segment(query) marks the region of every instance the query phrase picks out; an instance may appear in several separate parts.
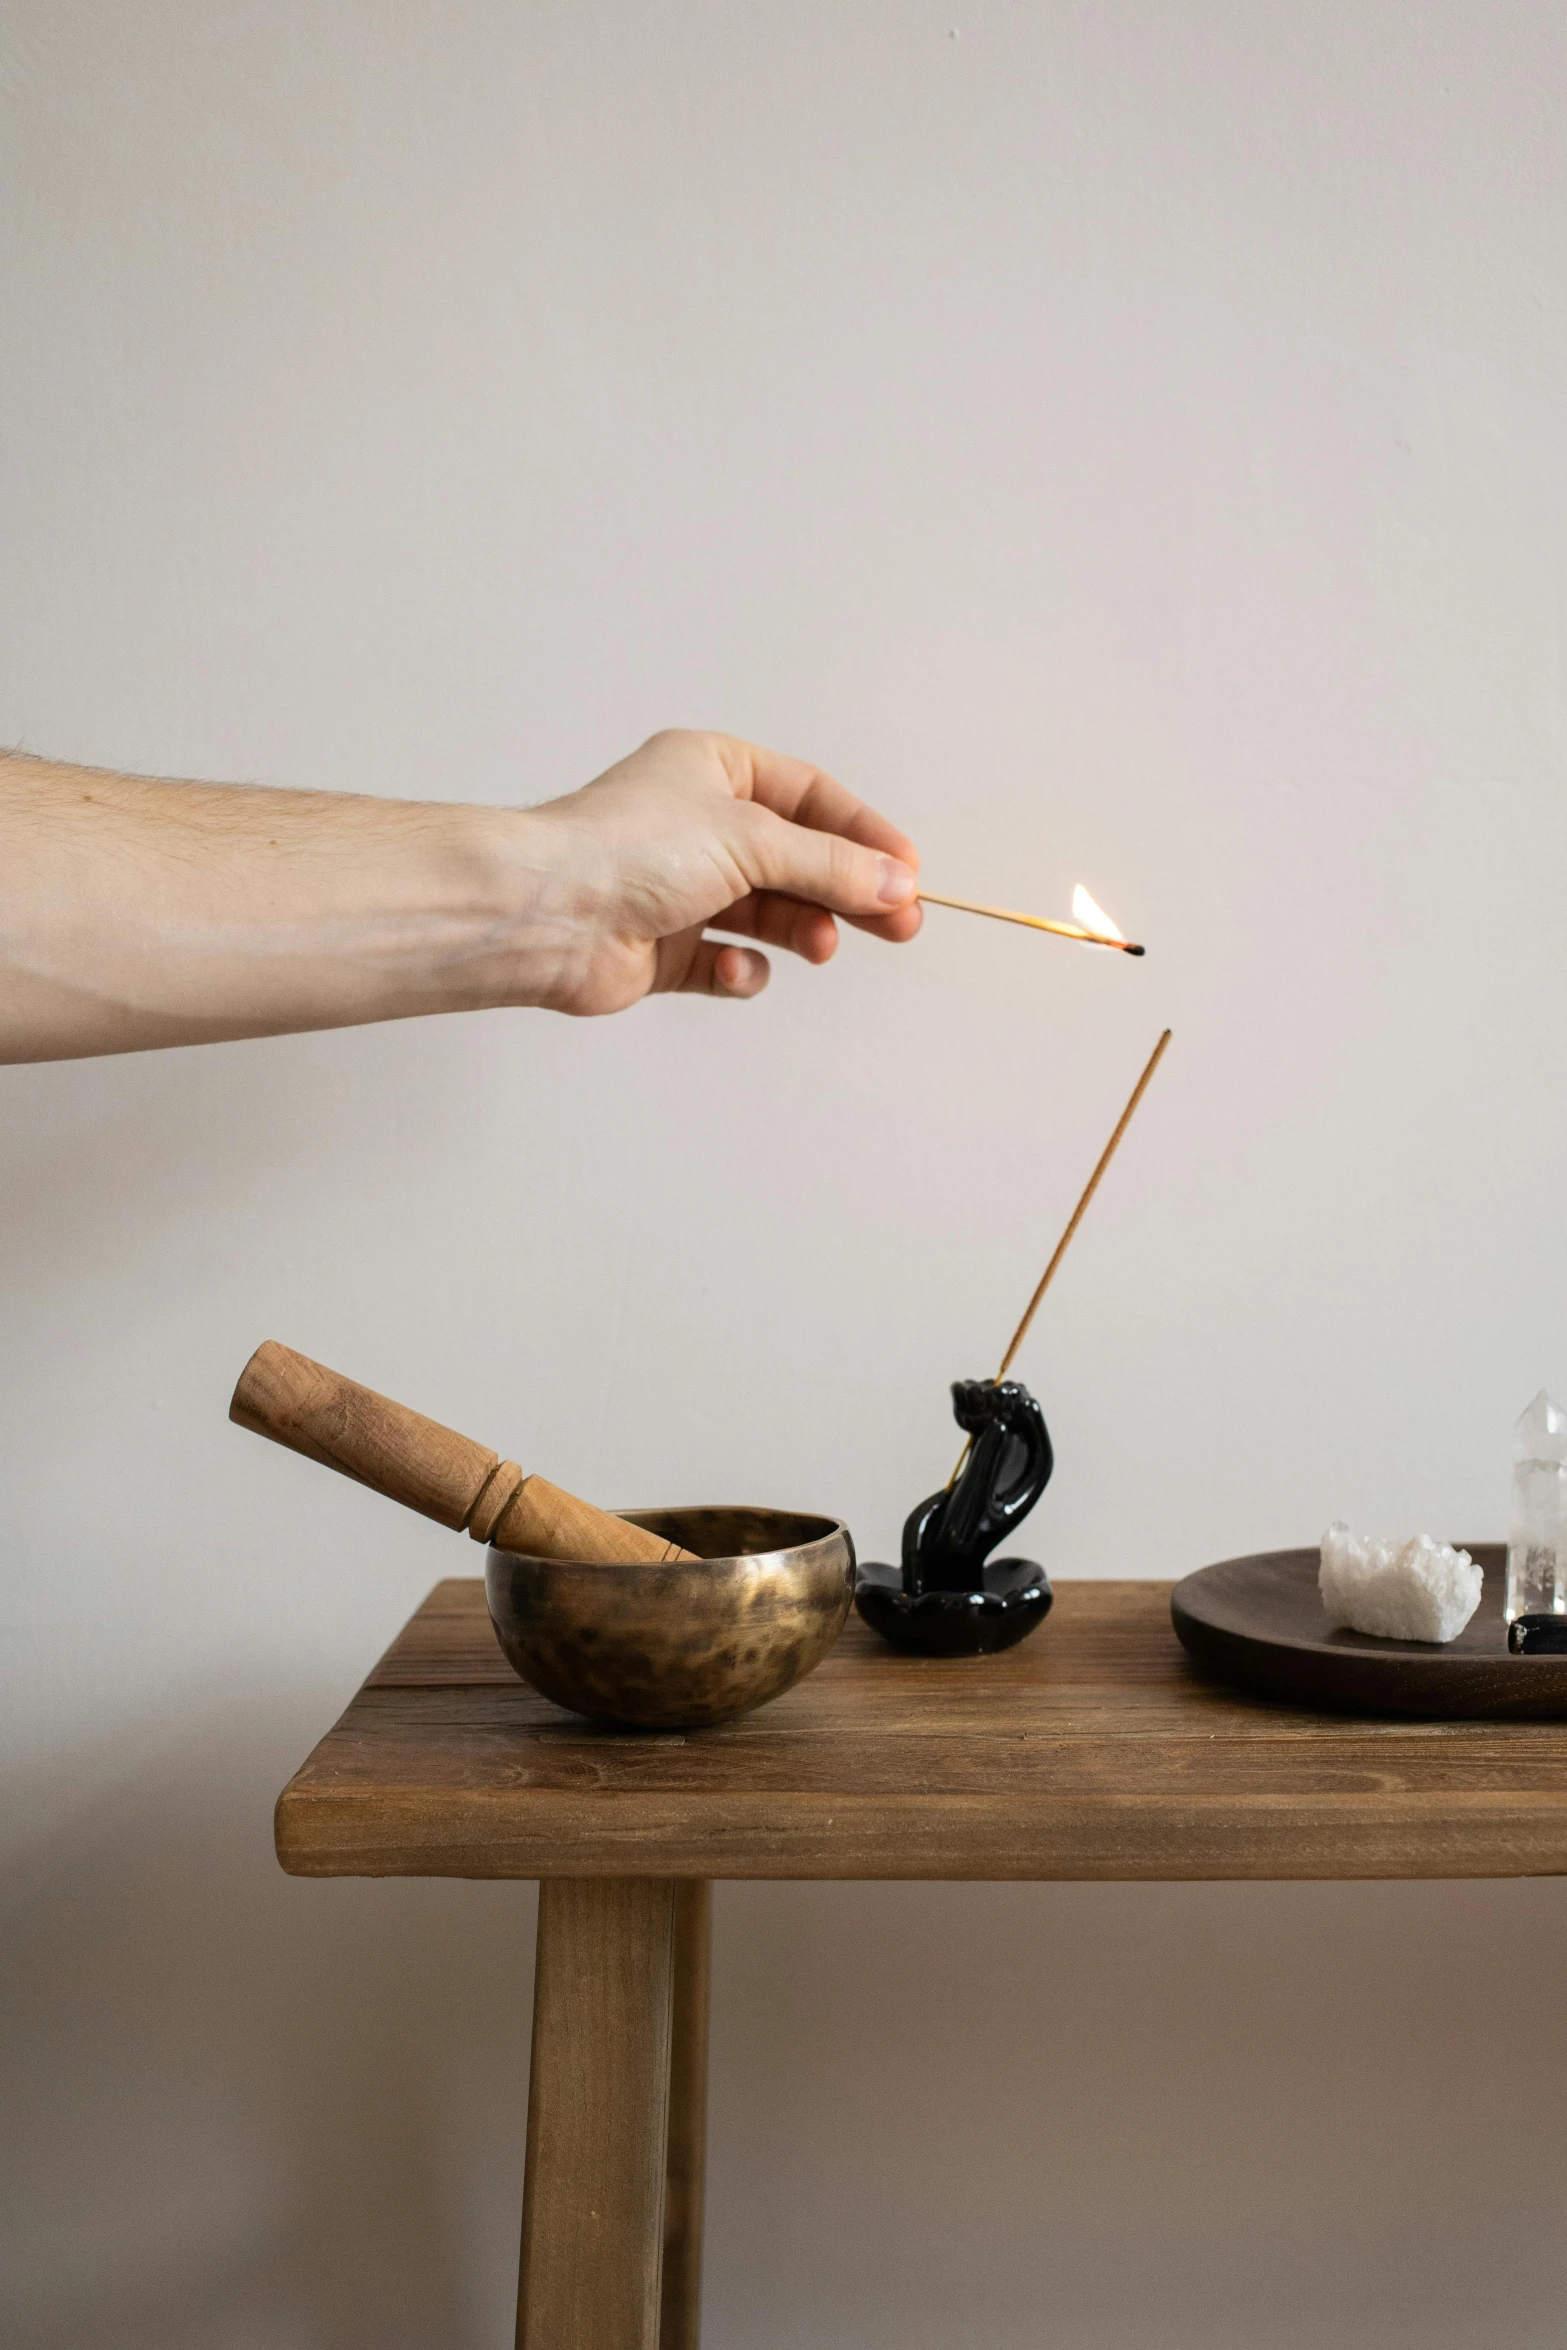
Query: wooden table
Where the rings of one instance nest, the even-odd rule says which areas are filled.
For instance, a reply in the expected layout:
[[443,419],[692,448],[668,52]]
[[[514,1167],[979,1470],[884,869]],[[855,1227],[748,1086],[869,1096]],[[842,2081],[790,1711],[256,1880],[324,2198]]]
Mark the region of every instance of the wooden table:
[[855,1620],[818,1672],[778,1701],[728,1728],[685,1736],[602,1731],[563,1713],[516,1680],[494,1641],[479,1580],[440,1583],[278,1801],[276,1849],[296,1875],[440,1875],[541,1880],[517,2343],[525,2350],[696,2350],[705,2112],[709,1882],[715,1878],[1124,1880],[1499,1877],[1567,1872],[1567,1725],[1373,1722],[1316,1716],[1240,1698],[1196,1680],[1170,1630],[1166,1584],[1069,1581],[1041,1633],[1001,1658],[947,1662],[896,1657]]

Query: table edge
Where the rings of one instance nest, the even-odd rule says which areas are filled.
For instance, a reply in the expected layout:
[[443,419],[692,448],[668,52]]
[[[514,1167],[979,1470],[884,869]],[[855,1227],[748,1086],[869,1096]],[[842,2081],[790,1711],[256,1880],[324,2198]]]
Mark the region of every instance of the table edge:
[[1567,1874],[1567,1806],[1559,1796],[1495,1791],[1391,1796],[1010,1798],[1003,1804],[965,1796],[718,1798],[483,1794],[429,1801],[290,1789],[278,1800],[275,1848],[285,1873],[307,1877],[403,1875],[535,1880],[555,1876],[676,1876],[728,1879],[957,1881],[1210,1882],[1503,1878]]

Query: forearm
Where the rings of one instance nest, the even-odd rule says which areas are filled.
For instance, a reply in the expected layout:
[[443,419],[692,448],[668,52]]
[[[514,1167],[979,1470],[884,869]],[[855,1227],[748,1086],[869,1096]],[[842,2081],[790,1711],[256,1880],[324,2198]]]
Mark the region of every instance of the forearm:
[[532,854],[532,818],[517,811],[131,778],[0,755],[0,1061],[52,1059],[269,1034],[549,998],[570,947],[572,914]]
[[[837,947],[837,916],[889,941],[918,932],[914,844],[822,770],[729,736],[677,730],[659,734],[587,786],[532,810],[501,809],[135,778],[0,755],[0,1061],[56,1059],[306,1030],[497,1005],[538,1005],[577,1015],[618,1011],[654,991],[752,997],[767,983],[766,945],[822,964]],[[755,945],[707,937],[709,926]]]

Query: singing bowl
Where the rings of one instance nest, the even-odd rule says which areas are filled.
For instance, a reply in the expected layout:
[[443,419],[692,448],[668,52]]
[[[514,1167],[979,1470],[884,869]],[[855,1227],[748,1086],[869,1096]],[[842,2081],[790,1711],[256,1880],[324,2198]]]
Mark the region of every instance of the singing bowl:
[[489,1548],[485,1576],[489,1613],[502,1648],[517,1674],[557,1705],[597,1720],[644,1728],[698,1728],[722,1722],[770,1701],[810,1672],[831,1649],[848,1616],[855,1584],[855,1552],[846,1526],[830,1518],[761,1508],[719,1506],[623,1512],[624,1516],[695,1553],[693,1560],[654,1564],[604,1564],[543,1558]]

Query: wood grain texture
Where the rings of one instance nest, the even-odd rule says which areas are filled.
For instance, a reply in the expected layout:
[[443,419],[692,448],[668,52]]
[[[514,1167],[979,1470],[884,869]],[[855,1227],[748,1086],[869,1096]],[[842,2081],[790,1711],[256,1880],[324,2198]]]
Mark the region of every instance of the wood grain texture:
[[523,1478],[486,1537],[498,1548],[525,1555],[600,1563],[669,1563],[690,1561],[694,1555],[672,1541],[656,1536],[622,1518],[606,1513],[535,1474]]
[[258,1348],[241,1374],[230,1405],[229,1419],[455,1530],[461,1529],[499,1464],[496,1452],[272,1340]]
[[688,1556],[676,1546],[521,1469],[485,1446],[278,1343],[267,1340],[256,1350],[238,1380],[229,1409],[230,1420],[454,1530],[467,1529],[474,1539],[537,1555],[604,1563],[657,1563]]
[[614,1881],[559,1879],[541,1886],[517,2330],[517,2350],[659,2350],[676,1893],[670,1881],[627,1878]]
[[1498,1876],[1567,1873],[1567,1725],[1366,1721],[1318,1715],[1229,1693],[1194,1676],[1170,1627],[1167,1584],[1064,1581],[1047,1625],[1018,1649],[981,1661],[896,1656],[855,1620],[812,1676],[760,1711],[713,1730],[683,1735],[603,1732],[565,1714],[518,1682],[497,1648],[477,1581],[439,1585],[279,1801],[276,1836],[282,1865],[297,1874],[610,1875],[759,1878],[1185,1879]]
[[678,1882],[675,1895],[674,1972],[664,2246],[659,2350],[699,2350],[706,2141],[710,1979],[711,1886],[703,1880]]

